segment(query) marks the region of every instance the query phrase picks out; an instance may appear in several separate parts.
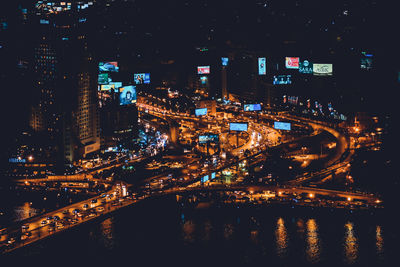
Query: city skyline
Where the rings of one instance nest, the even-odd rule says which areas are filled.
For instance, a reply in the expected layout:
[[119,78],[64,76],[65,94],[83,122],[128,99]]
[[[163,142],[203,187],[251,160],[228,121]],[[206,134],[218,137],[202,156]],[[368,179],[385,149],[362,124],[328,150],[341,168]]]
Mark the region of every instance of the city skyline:
[[[169,238],[160,233],[148,242],[173,242],[161,255],[173,262],[180,256],[174,252],[182,250],[195,257],[208,253],[201,262],[224,262],[223,258],[201,248],[197,251],[190,244],[201,247],[201,239],[211,247],[219,245],[228,253],[237,241],[245,248],[227,260],[245,265],[266,264],[270,258],[274,265],[299,264],[303,266],[363,266],[369,262],[374,266],[390,265],[398,244],[398,229],[389,218],[397,207],[398,176],[395,171],[396,99],[395,93],[400,86],[400,70],[398,66],[397,42],[391,33],[390,8],[373,0],[338,1],[334,2],[257,0],[251,1],[168,1],[115,0],[80,1],[18,0],[0,11],[0,83],[3,87],[2,120],[3,129],[0,178],[0,257],[20,257],[29,261],[31,248],[41,257],[50,251],[48,237],[56,244],[71,243],[61,234],[79,230],[83,243],[87,233],[102,232],[94,238],[100,252],[106,251],[97,261],[119,259],[130,241],[117,238],[120,232],[132,232],[120,223],[135,219],[135,214],[152,214],[151,209],[163,207],[166,223],[157,227],[174,227]],[[326,226],[326,219],[338,216],[331,229],[343,237],[337,241]],[[82,259],[89,262],[97,250],[89,248]],[[104,238],[117,245],[111,248],[103,247]],[[111,227],[112,237],[106,237],[103,227]],[[259,211],[270,211],[272,216],[260,215]],[[65,248],[65,253],[78,253],[72,248]],[[224,237],[224,245],[219,244],[218,236]],[[62,257],[64,252],[58,250],[53,254]],[[217,214],[226,216],[215,221]],[[144,235],[153,231],[146,228]]]

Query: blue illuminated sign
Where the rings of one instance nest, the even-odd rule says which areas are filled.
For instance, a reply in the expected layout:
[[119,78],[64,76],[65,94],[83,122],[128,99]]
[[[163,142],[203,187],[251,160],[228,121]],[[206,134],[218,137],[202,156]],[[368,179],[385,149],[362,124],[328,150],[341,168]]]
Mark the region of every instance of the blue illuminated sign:
[[259,75],[266,75],[266,58],[262,57],[264,58],[258,58],[258,67]]
[[248,127],[248,124],[246,123],[230,123],[230,130],[233,131],[247,131]]
[[225,57],[223,57],[221,58],[222,64],[222,66],[228,66],[229,58]]
[[202,108],[198,109],[195,109],[195,115],[198,116],[207,115],[207,108]]
[[209,180],[209,175],[207,175],[201,178],[201,182],[203,183]]
[[261,105],[259,104],[245,104],[244,107],[244,111],[260,111],[261,109]]
[[291,123],[281,122],[279,122],[275,121],[274,124],[274,128],[277,129],[282,130],[286,130],[290,131],[291,129]]

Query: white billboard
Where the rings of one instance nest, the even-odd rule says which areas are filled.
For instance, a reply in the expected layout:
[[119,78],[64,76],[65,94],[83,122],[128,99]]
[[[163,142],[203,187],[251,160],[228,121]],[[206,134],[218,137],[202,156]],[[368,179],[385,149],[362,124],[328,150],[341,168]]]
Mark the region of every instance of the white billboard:
[[313,74],[319,76],[328,76],[333,75],[333,66],[332,64],[328,64],[314,63],[313,66]]

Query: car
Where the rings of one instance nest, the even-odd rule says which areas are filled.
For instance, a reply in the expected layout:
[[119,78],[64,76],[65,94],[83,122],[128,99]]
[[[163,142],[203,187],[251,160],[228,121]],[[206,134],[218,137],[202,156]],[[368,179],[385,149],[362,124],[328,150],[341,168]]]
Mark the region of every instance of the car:
[[49,221],[51,221],[53,218],[54,217],[48,216],[46,219]]
[[52,218],[56,221],[60,220],[60,217],[56,215],[57,216],[55,216]]
[[42,220],[41,223],[43,225],[47,224],[47,220]]
[[97,210],[99,212],[103,212],[104,211],[104,207],[97,207],[96,211]]
[[83,207],[85,209],[86,209],[90,206],[88,204],[84,204]]
[[81,211],[78,209],[74,209],[73,212],[75,214],[79,213]]
[[62,212],[64,214],[68,214],[69,212],[69,210],[67,209]]
[[29,224],[24,224],[23,226],[22,224],[22,229],[25,230],[29,229]]
[[94,199],[90,202],[93,203],[97,203],[97,199]]

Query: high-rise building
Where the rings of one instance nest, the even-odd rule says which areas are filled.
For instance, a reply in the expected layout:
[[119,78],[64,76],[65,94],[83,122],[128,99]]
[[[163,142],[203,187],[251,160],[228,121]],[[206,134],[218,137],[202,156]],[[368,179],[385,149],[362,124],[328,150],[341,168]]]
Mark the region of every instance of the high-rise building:
[[90,49],[89,38],[90,26],[85,8],[89,8],[89,4],[59,2],[50,4],[40,0],[36,6],[36,11],[32,16],[32,22],[36,23],[37,39],[34,44],[33,68],[35,85],[35,94],[30,123],[33,130],[46,132],[51,146],[58,152],[60,163],[71,163],[100,149],[100,138],[97,96],[97,71],[94,57]]

